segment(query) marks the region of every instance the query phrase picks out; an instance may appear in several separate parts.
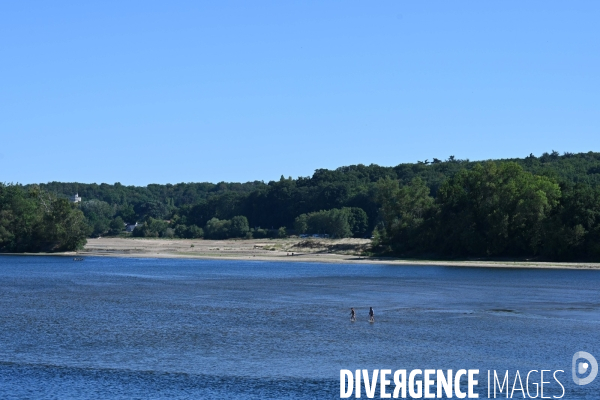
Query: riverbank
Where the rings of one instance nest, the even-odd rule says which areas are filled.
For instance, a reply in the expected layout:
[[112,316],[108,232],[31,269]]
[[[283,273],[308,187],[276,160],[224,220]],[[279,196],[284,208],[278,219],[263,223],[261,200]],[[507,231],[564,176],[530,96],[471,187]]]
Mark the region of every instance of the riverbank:
[[403,259],[383,257],[370,257],[362,255],[370,250],[370,239],[300,239],[296,238],[280,239],[226,240],[181,239],[117,238],[100,238],[98,239],[89,239],[84,249],[75,253],[61,253],[65,255],[123,257],[150,258],[175,258],[252,260],[294,262],[353,263],[368,264],[409,265],[427,265],[469,267],[564,269],[600,269],[600,263],[565,263],[553,262],[465,260],[456,261]]

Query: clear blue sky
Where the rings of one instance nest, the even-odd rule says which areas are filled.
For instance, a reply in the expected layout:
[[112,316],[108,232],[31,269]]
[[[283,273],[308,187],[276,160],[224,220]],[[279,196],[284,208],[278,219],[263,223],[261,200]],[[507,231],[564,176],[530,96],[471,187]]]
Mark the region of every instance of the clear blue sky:
[[0,5],[0,181],[28,183],[54,181],[101,182],[131,184],[267,180],[311,175],[315,169],[363,163],[389,166],[452,155],[473,160],[518,157],[554,150],[562,152],[600,151],[600,1],[296,1],[145,1],[4,1]]

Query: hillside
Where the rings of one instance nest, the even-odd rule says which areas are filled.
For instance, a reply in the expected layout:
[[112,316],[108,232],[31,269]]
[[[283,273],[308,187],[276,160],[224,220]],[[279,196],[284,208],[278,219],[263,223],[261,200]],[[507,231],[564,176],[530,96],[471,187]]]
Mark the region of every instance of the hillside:
[[[588,257],[596,253],[590,241],[595,235],[599,215],[598,194],[600,183],[600,153],[560,154],[554,151],[537,157],[532,155],[519,159],[478,161],[460,160],[452,156],[444,160],[435,158],[393,167],[354,165],[331,170],[317,169],[311,177],[285,178],[272,182],[151,184],[143,187],[109,184],[52,182],[38,185],[4,185],[2,190],[41,191],[57,201],[78,193],[84,201],[73,206],[84,213],[88,236],[121,235],[126,223],[140,225],[133,232],[134,236],[226,239],[233,237],[259,238],[287,236],[292,233],[317,233],[340,237],[370,237],[374,234],[381,251],[409,254],[441,253],[448,255],[545,255],[549,257]],[[17,249],[10,221],[5,218],[0,239],[0,248]],[[482,186],[496,188],[479,193],[485,198],[467,198]],[[508,243],[507,234],[536,244]],[[538,233],[523,234],[527,227],[523,224],[535,224]],[[462,238],[450,244],[441,236]],[[494,204],[496,208],[482,207],[481,200]],[[583,241],[585,250],[570,251]],[[515,192],[502,199],[502,190]],[[5,215],[13,207],[4,202]],[[572,249],[556,251],[549,251],[549,247]],[[531,200],[542,192],[544,199]],[[525,211],[519,208],[526,204],[532,208]],[[522,185],[516,192],[513,185]],[[471,226],[463,226],[467,220]]]

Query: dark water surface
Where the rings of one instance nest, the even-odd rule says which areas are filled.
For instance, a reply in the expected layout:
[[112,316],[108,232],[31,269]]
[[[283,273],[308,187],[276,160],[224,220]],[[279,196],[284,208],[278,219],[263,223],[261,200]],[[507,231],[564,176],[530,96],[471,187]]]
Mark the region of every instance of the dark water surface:
[[[575,386],[571,378],[571,358],[576,351],[588,351],[600,359],[600,271],[522,270],[444,267],[423,267],[194,260],[87,258],[82,263],[59,257],[0,257],[0,399],[71,399],[330,398],[340,398],[340,369],[480,369],[480,397],[487,397],[487,369],[525,373],[531,369],[565,370],[560,379],[566,389],[565,399],[600,399],[600,378],[586,386]],[[369,305],[375,307],[376,323],[367,323]],[[349,307],[357,308],[358,322],[349,323]],[[551,395],[560,393],[557,385],[549,385]]]

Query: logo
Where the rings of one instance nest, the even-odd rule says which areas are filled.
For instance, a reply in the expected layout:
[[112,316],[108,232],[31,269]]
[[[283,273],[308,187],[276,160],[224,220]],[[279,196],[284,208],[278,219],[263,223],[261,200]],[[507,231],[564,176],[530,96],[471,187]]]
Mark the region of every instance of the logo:
[[[583,351],[579,351],[573,355],[572,364],[572,375],[574,383],[578,385],[586,385],[592,382],[596,378],[598,371],[598,364],[596,360],[592,355],[588,353]],[[587,373],[589,370],[589,375],[584,378],[578,377]],[[583,359],[586,361],[579,361]]]

